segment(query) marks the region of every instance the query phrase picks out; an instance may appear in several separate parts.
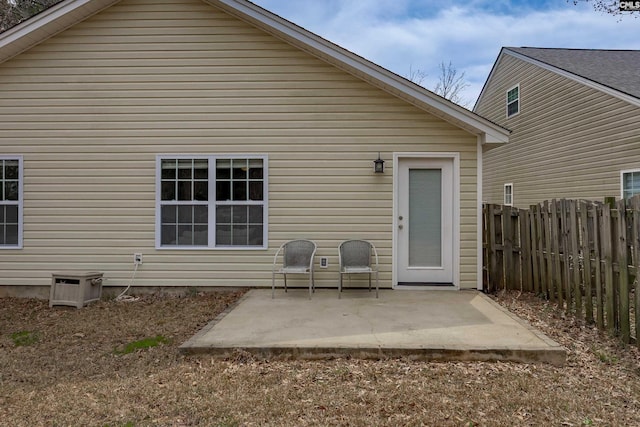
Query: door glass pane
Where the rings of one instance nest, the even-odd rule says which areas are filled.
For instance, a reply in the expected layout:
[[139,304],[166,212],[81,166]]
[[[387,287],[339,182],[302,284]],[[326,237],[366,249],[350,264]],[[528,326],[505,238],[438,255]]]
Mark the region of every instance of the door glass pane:
[[442,171],[438,169],[409,169],[409,228],[408,232],[409,248],[409,267],[438,267],[442,266],[441,227],[442,222],[441,213],[442,198],[441,189]]

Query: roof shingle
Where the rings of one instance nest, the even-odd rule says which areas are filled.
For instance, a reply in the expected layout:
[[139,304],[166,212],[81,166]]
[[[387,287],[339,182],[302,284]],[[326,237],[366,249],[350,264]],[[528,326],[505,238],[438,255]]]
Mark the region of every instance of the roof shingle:
[[640,50],[612,50],[578,49],[515,47],[505,47],[505,49],[528,57],[565,71],[587,79],[640,99]]

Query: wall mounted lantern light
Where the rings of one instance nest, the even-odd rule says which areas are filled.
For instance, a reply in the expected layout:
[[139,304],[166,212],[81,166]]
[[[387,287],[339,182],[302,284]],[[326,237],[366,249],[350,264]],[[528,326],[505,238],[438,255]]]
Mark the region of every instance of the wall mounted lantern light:
[[380,153],[378,153],[378,157],[377,159],[373,161],[374,165],[374,172],[377,173],[384,173],[384,159],[383,161],[380,157]]

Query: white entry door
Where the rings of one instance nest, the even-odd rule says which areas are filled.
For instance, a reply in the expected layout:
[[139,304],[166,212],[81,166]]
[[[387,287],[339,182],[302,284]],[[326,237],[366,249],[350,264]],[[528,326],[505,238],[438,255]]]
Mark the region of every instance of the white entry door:
[[454,171],[452,158],[405,158],[398,159],[397,216],[395,222],[397,248],[396,252],[397,278],[398,285],[428,286],[433,285],[452,285],[454,274],[453,270],[454,260],[453,248],[454,236]]

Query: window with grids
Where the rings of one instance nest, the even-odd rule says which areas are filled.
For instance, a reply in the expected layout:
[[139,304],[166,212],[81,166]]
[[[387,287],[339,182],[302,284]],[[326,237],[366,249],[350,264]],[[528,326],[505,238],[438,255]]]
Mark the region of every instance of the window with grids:
[[208,157],[163,157],[159,159],[159,247],[208,248],[262,248],[266,247],[266,157],[262,156],[239,157],[206,156]]
[[635,195],[640,194],[640,169],[638,170],[622,171],[622,196],[624,199],[628,199]]
[[22,158],[0,156],[0,248],[20,248],[22,237]]
[[504,184],[504,205],[511,206],[513,205],[513,184],[511,183],[506,183],[508,184]]
[[507,91],[506,97],[507,107],[507,117],[510,117],[519,113],[519,84]]

